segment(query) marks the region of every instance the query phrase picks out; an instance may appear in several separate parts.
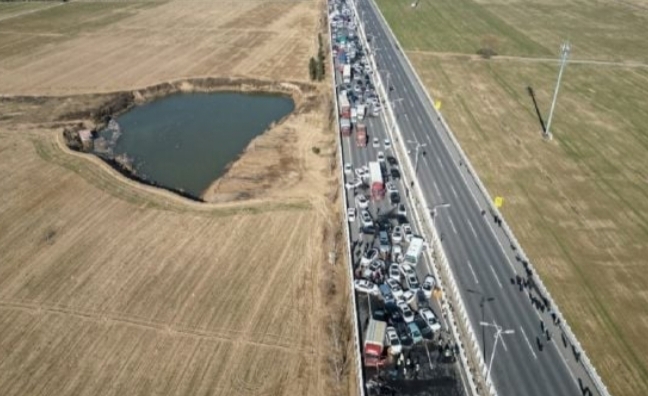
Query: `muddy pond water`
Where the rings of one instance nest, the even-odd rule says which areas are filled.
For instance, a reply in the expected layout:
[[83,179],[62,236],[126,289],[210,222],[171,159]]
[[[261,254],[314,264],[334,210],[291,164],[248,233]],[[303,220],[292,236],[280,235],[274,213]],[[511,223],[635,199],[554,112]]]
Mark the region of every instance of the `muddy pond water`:
[[136,175],[164,187],[181,191],[198,198],[212,182],[224,174],[227,165],[238,157],[253,138],[263,133],[272,123],[280,120],[294,110],[294,101],[288,97],[274,95],[229,93],[209,93],[176,94],[135,108],[117,118],[110,127],[100,131],[100,135],[107,142],[110,156],[126,155],[131,161]]

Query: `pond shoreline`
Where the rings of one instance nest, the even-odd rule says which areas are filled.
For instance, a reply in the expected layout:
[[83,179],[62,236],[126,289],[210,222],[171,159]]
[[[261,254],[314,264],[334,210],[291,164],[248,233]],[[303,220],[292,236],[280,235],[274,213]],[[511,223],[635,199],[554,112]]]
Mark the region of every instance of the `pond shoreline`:
[[[83,129],[99,130],[106,127],[109,121],[134,108],[174,94],[191,93],[233,93],[274,95],[292,98],[295,110],[273,123],[264,131],[250,141],[248,146],[265,134],[281,125],[291,117],[313,110],[314,106],[315,88],[311,85],[300,83],[282,83],[270,81],[243,79],[217,78],[206,79],[191,79],[159,84],[149,87],[132,91],[109,94],[110,98],[98,107],[69,112],[58,118],[62,122],[76,120],[89,120],[88,124],[77,125],[63,131],[64,140],[69,148],[76,151],[88,153],[81,142],[78,132]],[[167,190],[186,198],[198,202],[212,202],[203,198],[209,191],[213,191],[224,176],[228,174],[233,165],[249,150],[247,146],[238,156],[226,165],[221,176],[212,181],[208,187],[199,196],[155,182],[138,174],[132,167],[126,166],[113,158],[91,153],[105,162],[125,177],[143,184]],[[243,192],[231,198],[237,200],[249,198],[250,194]]]

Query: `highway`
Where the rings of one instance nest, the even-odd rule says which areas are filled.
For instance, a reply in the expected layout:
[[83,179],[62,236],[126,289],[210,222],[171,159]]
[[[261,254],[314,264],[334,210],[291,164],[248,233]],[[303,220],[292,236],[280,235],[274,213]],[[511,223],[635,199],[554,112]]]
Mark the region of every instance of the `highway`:
[[[448,149],[444,131],[434,112],[432,106],[378,12],[372,0],[358,0],[356,4],[366,33],[371,38],[370,49],[376,49],[375,58],[383,80],[394,89],[389,93],[391,100],[400,99],[393,104],[403,139],[427,145],[420,150],[426,154],[420,156],[416,180],[428,204],[432,206],[447,203],[449,207],[438,209],[435,218],[435,225],[442,238],[444,248],[454,274],[472,326],[480,344],[487,366],[490,360],[494,341],[494,328],[480,326],[481,321],[496,323],[506,330],[514,330],[514,334],[503,335],[498,344],[490,375],[500,396],[582,395],[579,383],[590,384],[589,379],[565,350],[559,335],[559,328],[545,320],[545,324],[554,336],[549,342],[541,326],[541,314],[531,303],[527,290],[513,283],[516,275],[525,276],[522,266],[515,259],[515,254],[498,235],[497,226],[472,186],[466,182],[458,157]],[[415,147],[412,143],[409,160],[414,164]],[[594,392],[595,388],[589,384],[589,389]],[[370,131],[369,148],[372,135]]]

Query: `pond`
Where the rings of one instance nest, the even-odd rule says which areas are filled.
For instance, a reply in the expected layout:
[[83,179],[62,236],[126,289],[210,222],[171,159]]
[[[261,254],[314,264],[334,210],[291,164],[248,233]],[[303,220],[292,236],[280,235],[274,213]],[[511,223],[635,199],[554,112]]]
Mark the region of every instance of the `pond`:
[[274,95],[229,93],[209,93],[176,94],[135,108],[120,116],[99,134],[108,145],[98,154],[111,157],[126,156],[132,163],[136,176],[166,188],[181,191],[198,199],[212,182],[224,174],[227,165],[238,157],[253,138],[263,133],[272,123],[280,120],[294,110],[294,102],[288,97]]

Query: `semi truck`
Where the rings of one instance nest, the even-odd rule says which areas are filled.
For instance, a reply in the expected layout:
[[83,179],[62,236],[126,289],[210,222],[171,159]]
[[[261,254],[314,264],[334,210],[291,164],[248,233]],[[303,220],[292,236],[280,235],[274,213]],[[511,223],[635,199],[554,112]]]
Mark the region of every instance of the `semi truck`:
[[358,123],[356,126],[356,141],[357,147],[366,147],[367,141],[367,136],[366,127],[364,123]]
[[373,162],[369,162],[369,166],[371,185],[371,195],[373,200],[382,200],[385,195],[385,188],[382,176],[382,172],[380,164],[376,161],[371,161]]
[[343,67],[343,81],[345,84],[349,84],[351,81],[351,67],[349,64],[345,64]]
[[347,118],[341,118],[340,121],[340,127],[341,135],[344,136],[350,136],[351,134],[351,124],[349,119]]
[[340,110],[340,116],[343,118],[350,118],[350,104],[347,96],[345,91],[344,91],[339,95],[338,102]]
[[386,360],[382,357],[384,346],[384,344],[387,322],[370,319],[364,344],[364,358],[365,366],[376,367],[384,364]]

